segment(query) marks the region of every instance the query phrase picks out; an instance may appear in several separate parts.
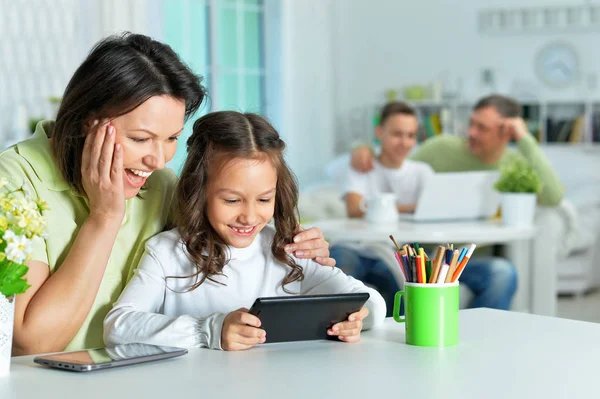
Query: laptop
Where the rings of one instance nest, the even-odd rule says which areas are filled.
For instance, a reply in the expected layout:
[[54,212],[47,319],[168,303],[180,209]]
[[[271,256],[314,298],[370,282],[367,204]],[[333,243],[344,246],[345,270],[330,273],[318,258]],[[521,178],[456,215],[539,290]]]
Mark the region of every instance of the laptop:
[[499,176],[499,171],[475,171],[469,172],[436,173],[427,180],[419,197],[414,214],[401,214],[399,219],[420,222],[432,222],[482,219],[488,218],[496,214],[500,203],[500,195],[493,187]]

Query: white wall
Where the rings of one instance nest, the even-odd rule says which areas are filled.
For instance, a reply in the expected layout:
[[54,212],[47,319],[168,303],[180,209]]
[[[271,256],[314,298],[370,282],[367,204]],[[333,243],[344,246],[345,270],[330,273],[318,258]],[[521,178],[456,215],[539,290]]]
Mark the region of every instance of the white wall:
[[[371,107],[384,102],[384,92],[390,88],[400,89],[410,84],[426,84],[441,77],[450,77],[451,83],[462,77],[464,97],[470,100],[478,96],[478,85],[482,68],[494,68],[498,91],[511,95],[515,80],[538,82],[534,72],[535,55],[544,44],[559,39],[571,42],[578,51],[584,74],[595,73],[600,77],[600,55],[595,49],[600,38],[600,32],[501,36],[485,36],[478,33],[476,26],[478,9],[522,7],[522,0],[487,0],[482,6],[478,0],[421,0],[417,2],[389,0],[266,0],[266,4],[275,3],[275,25],[266,30],[270,37],[281,35],[270,42],[276,50],[269,52],[267,66],[276,77],[276,84],[268,87],[267,112],[288,143],[288,159],[303,187],[322,180],[324,167],[336,152],[350,148],[354,141],[368,137],[371,123],[368,118]],[[157,36],[162,28],[154,23],[163,1],[157,0],[61,0],[57,4],[70,10],[69,17],[78,20],[72,29],[72,50],[53,89],[42,95],[60,94],[69,76],[94,42],[106,34],[126,29]],[[28,93],[28,83],[23,84],[24,89],[12,89],[18,79],[12,79],[0,82],[5,98],[0,98],[0,129],[6,127],[11,112],[8,108],[21,93]],[[586,95],[600,96],[598,88],[592,93],[584,87],[583,82],[565,90],[547,89],[539,82],[539,95],[545,98],[578,99]],[[528,0],[527,7],[555,5],[583,4],[572,0]],[[3,11],[18,4],[40,4],[47,8],[43,0],[36,0],[31,2],[0,0]],[[8,64],[3,60],[0,65],[6,71]],[[6,23],[4,30],[17,27]]]
[[[79,0],[61,0],[51,3],[44,0],[0,0],[0,149],[29,136],[28,118],[50,117],[56,110],[49,100],[49,96],[61,96],[65,86],[77,63],[79,44],[78,34],[81,26]],[[21,108],[25,112],[16,112]]]
[[[412,84],[427,84],[436,79],[446,76],[453,82],[462,77],[464,98],[470,101],[479,96],[479,84],[482,69],[491,67],[495,73],[497,91],[513,95],[518,94],[514,89],[525,86],[514,82],[532,82],[538,89],[540,98],[561,100],[578,99],[590,95],[600,97],[598,87],[591,92],[587,89],[585,77],[592,73],[600,77],[600,54],[596,49],[600,40],[600,32],[586,33],[528,34],[497,36],[481,36],[477,30],[477,11],[482,9],[548,6],[582,5],[584,2],[569,0],[529,0],[525,3],[521,0],[424,0],[414,1],[382,0],[333,0],[333,32],[335,91],[334,98],[338,143],[350,140],[359,134],[356,127],[370,126],[362,112],[368,107],[385,102],[384,92],[391,88],[399,89]],[[541,47],[554,40],[568,41],[577,49],[584,76],[580,83],[563,90],[549,89],[539,82],[534,72],[534,60]]]
[[[14,124],[27,125],[27,118],[55,118],[56,107],[47,99],[51,96],[60,97],[75,70],[96,42],[105,36],[125,29],[153,35],[161,27],[155,23],[149,24],[153,12],[161,9],[162,1],[155,0],[0,0],[0,149],[29,136],[27,130],[17,133]],[[16,118],[17,109],[25,108],[24,118]]]
[[281,61],[281,122],[279,128],[288,146],[287,160],[298,177],[302,188],[319,181],[323,178],[325,166],[333,157],[334,147],[333,91],[334,85],[331,25],[332,0],[282,0],[281,5],[282,46]]

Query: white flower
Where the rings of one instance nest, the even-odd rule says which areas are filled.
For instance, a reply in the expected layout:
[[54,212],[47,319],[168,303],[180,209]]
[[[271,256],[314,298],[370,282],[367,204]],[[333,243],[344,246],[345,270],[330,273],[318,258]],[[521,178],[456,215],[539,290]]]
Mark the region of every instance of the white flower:
[[8,184],[8,180],[4,177],[0,177],[0,189],[6,187]]
[[[21,264],[25,261],[32,250],[31,240],[28,239],[24,236],[14,236],[14,232],[12,236],[10,242],[7,238],[7,246],[5,252],[6,256],[8,260],[16,263]],[[7,233],[11,232],[9,231],[5,233],[5,238]]]
[[22,228],[22,229],[27,227],[28,224],[26,219],[23,216],[18,222],[18,227]]
[[9,243],[13,242],[16,237],[17,237],[13,231],[12,230],[8,230],[4,232],[3,239],[8,243]]

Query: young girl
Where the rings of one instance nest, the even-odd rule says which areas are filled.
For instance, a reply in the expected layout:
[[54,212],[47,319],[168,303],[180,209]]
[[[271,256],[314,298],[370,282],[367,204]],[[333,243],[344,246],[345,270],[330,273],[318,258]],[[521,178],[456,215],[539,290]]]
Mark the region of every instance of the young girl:
[[[285,145],[273,127],[258,115],[226,111],[208,114],[195,122],[192,136],[188,141],[188,156],[177,189],[179,207],[177,229],[159,234],[147,242],[146,251],[134,276],[104,322],[106,345],[142,343],[183,347],[205,347],[228,350],[244,350],[266,341],[266,332],[260,328],[260,320],[246,311],[257,297],[303,294],[323,294],[369,292],[370,298],[364,307],[326,332],[346,342],[359,341],[361,330],[381,323],[386,313],[385,303],[380,294],[336,268],[323,267],[310,260],[296,258],[285,253],[284,246],[292,239],[298,223],[296,211],[298,196],[297,184],[283,157]],[[274,228],[267,225],[273,218]]]

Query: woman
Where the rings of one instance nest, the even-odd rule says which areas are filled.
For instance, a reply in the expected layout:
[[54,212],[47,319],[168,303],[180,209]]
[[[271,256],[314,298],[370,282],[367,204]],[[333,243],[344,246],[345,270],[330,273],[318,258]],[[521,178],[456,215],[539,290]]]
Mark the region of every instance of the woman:
[[[199,78],[186,67],[170,47],[142,35],[126,34],[108,38],[97,44],[75,73],[67,87],[55,122],[46,121],[39,124],[33,137],[12,147],[0,155],[0,175],[5,176],[13,188],[23,186],[32,196],[47,201],[48,237],[36,245],[27,276],[30,289],[16,299],[13,351],[15,355],[78,349],[103,346],[102,323],[106,314],[121,292],[143,252],[145,240],[164,230],[168,222],[176,176],[163,166],[173,157],[186,118],[194,114],[206,95]],[[313,257],[323,265],[334,265],[320,231],[312,229],[298,234],[288,250],[300,257]]]

